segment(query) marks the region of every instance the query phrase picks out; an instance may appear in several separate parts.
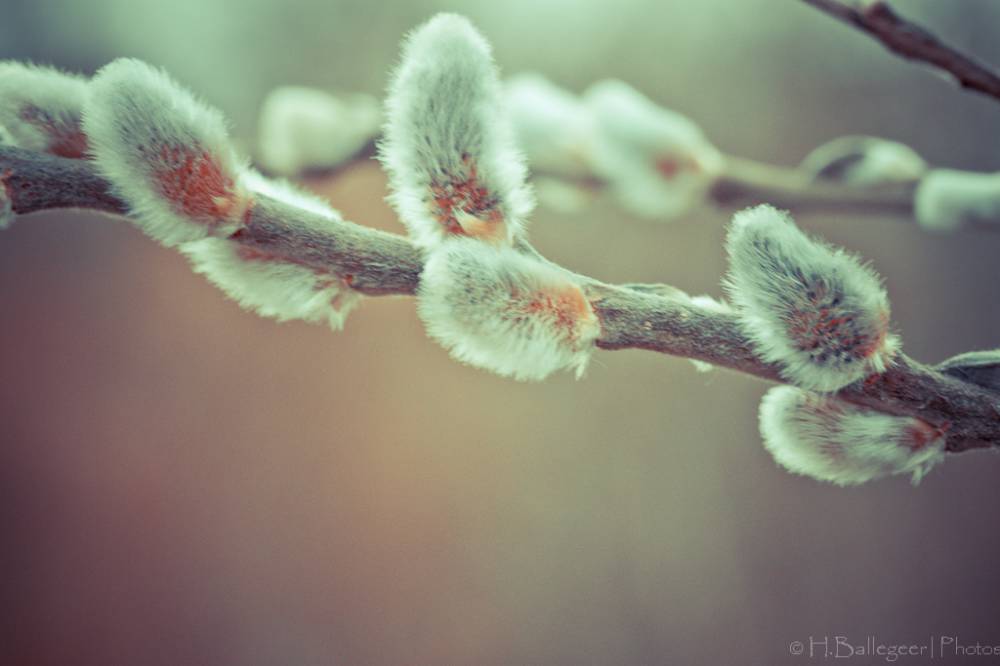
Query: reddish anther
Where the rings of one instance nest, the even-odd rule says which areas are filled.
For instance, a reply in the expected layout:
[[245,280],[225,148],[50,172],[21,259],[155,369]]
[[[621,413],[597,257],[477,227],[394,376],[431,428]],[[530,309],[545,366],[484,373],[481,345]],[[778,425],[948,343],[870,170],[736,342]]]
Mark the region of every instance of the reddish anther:
[[431,183],[431,190],[435,215],[446,232],[450,234],[477,237],[493,240],[503,231],[503,220],[498,198],[479,182],[477,167],[469,156],[465,156],[462,161],[469,173],[464,179],[455,179],[442,183]]
[[48,112],[33,105],[26,105],[19,111],[21,119],[41,129],[49,138],[47,152],[57,156],[73,159],[84,159],[87,155],[88,141],[86,136],[77,123],[73,124],[58,123]]
[[527,302],[519,301],[515,292],[512,302],[522,304],[517,314],[530,315],[548,314],[567,341],[573,342],[578,338],[581,325],[595,324],[597,320],[589,303],[581,289],[575,285],[570,285],[560,290],[535,292]]
[[233,180],[207,151],[193,152],[185,146],[166,146],[161,148],[159,158],[167,167],[156,174],[161,193],[184,215],[207,222],[223,220],[229,218],[239,204],[246,206],[248,202],[238,200]]
[[915,423],[907,428],[908,444],[911,451],[919,451],[929,444],[938,440],[943,437],[947,429],[947,424],[940,427],[936,427],[919,419],[913,419]]

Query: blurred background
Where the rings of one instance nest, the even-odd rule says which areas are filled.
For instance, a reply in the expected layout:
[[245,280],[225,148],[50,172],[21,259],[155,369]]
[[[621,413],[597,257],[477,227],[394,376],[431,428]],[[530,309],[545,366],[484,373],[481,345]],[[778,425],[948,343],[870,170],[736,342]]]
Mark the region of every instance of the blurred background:
[[[1000,457],[982,452],[950,458],[916,488],[899,478],[843,490],[779,471],[760,444],[755,413],[766,383],[726,371],[698,374],[688,361],[639,351],[599,352],[583,382],[562,375],[540,384],[520,384],[457,364],[423,334],[410,299],[369,299],[339,334],[301,323],[277,324],[241,310],[171,253],[126,224],[94,214],[59,212],[24,218],[0,236],[0,664],[773,664],[811,661],[788,653],[790,642],[846,636],[850,642],[920,643],[952,635],[962,644],[1000,645]],[[417,2],[200,0],[166,2],[2,0],[0,57],[37,60],[89,73],[116,56],[135,56],[162,66],[232,118],[235,135],[249,146],[259,105],[272,86],[298,84],[381,95],[402,34],[441,9],[466,13],[492,41],[505,74],[532,69],[577,92],[599,77],[621,77],[659,102],[695,118],[715,144],[728,153],[791,166],[818,144],[843,134],[865,133],[905,142],[937,166],[1000,170],[1000,106],[890,55],[869,39],[800,3],[786,0]],[[802,214],[801,226],[866,255],[885,277],[907,353],[926,362],[999,344],[997,234],[926,235],[908,220]],[[608,281],[667,281],[695,293],[720,294],[723,226],[731,211],[704,211],[668,225],[632,220],[610,201],[601,200],[578,215],[540,211],[531,223],[534,242],[549,258]],[[1000,65],[1000,2],[897,0],[896,8],[983,59]],[[398,232],[378,166],[368,161],[319,186],[349,219]],[[987,656],[948,663],[989,663]]]

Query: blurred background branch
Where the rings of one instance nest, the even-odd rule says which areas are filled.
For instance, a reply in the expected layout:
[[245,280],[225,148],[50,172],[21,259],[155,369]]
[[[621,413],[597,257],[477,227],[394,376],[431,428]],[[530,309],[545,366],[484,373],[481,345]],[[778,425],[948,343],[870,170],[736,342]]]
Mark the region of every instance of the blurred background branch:
[[918,181],[891,182],[868,184],[858,184],[814,177],[803,170],[779,167],[741,158],[728,157],[724,169],[711,188],[710,197],[717,204],[732,207],[742,206],[760,202],[768,202],[777,207],[803,212],[818,211],[849,213],[857,215],[890,215],[900,218],[912,217],[913,211],[913,198]]

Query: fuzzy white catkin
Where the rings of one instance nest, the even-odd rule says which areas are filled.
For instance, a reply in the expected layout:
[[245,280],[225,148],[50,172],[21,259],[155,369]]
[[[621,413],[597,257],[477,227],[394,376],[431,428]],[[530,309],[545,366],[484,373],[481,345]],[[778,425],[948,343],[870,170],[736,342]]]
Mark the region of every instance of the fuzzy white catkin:
[[918,186],[915,197],[915,213],[918,224],[928,231],[951,233],[966,224],[1000,225],[1000,173],[979,173],[942,169],[929,171]]
[[[278,321],[301,320],[308,322],[325,322],[334,330],[342,329],[347,316],[360,301],[361,295],[347,286],[339,277],[251,251],[234,240],[217,238],[206,238],[181,244],[179,248],[191,261],[195,271],[204,275],[242,307]],[[286,184],[268,180],[250,171],[244,181],[254,193],[264,195],[331,220],[340,220],[339,214],[323,201]]]
[[212,236],[227,236],[239,227],[249,202],[245,186],[240,182],[245,166],[232,149],[223,118],[219,112],[201,103],[161,71],[143,62],[132,59],[119,59],[101,69],[93,79],[84,115],[84,127],[97,168],[109,180],[120,197],[128,203],[138,224],[151,236],[168,246]]
[[699,127],[683,115],[661,107],[624,82],[616,80],[605,80],[592,85],[584,94],[584,101],[593,116],[596,128],[590,156],[594,173],[609,182],[623,206],[639,216],[651,218],[670,219],[683,215],[703,202],[709,187],[723,166],[721,154],[706,138]]
[[43,67],[3,60],[0,64],[0,123],[8,133],[9,143],[21,148],[76,158],[83,157],[88,142],[81,131],[81,116],[88,90],[87,78],[48,67]]
[[137,60],[118,60],[101,70],[93,81],[93,90],[85,111],[84,123],[98,166],[133,211],[142,229],[168,246],[177,245],[199,271],[243,307],[280,321],[295,319],[327,323],[336,330],[341,328],[348,313],[361,298],[340,277],[295,264],[242,245],[229,236],[243,224],[243,216],[252,208],[254,194],[270,197],[292,208],[303,209],[324,219],[339,220],[339,215],[325,203],[286,184],[270,181],[247,168],[234,154],[220,113],[203,105],[163,73]]
[[582,181],[578,182],[559,177],[535,176],[532,182],[533,188],[539,205],[556,212],[567,215],[580,213],[595,200],[597,191]]
[[504,83],[506,108],[520,148],[524,153],[532,170],[567,177],[584,177],[592,175],[591,154],[593,147],[595,127],[593,115],[579,97],[559,87],[538,73],[530,72],[512,76]]
[[923,176],[928,168],[926,162],[912,149],[904,144],[875,137],[863,136],[845,136],[830,141],[813,150],[803,161],[799,168],[818,179],[834,180],[855,185],[868,185],[915,180]]
[[559,369],[572,369],[579,377],[584,372],[600,332],[600,325],[582,290],[568,273],[553,265],[525,255],[511,248],[497,248],[477,240],[457,238],[443,243],[429,255],[421,276],[418,292],[418,312],[430,336],[444,346],[457,360],[520,380],[541,380]]
[[290,177],[309,169],[335,167],[356,154],[378,133],[381,122],[381,116],[377,100],[373,96],[363,94],[335,95],[319,89],[297,86],[282,86],[271,91],[262,105],[258,123],[258,161],[262,168],[273,174]]
[[726,287],[739,316],[740,325],[758,354],[766,361],[778,364],[784,377],[796,386],[821,391],[834,391],[872,373],[884,372],[900,342],[889,330],[890,305],[879,277],[853,255],[803,234],[785,212],[763,205],[736,213],[730,227],[726,244],[730,267]]
[[711,296],[705,295],[697,295],[688,297],[693,304],[716,313],[728,313],[732,311],[731,307],[726,303]]
[[242,253],[243,247],[232,241],[215,238],[207,238],[179,245],[179,249],[191,261],[195,271],[203,274],[243,308],[280,321],[299,320],[310,322],[325,322],[334,330],[342,329],[347,316],[360,299],[359,295],[344,285],[341,279],[332,276],[326,277],[306,268],[287,262],[255,258]]
[[[13,205],[6,181],[8,174],[0,172],[0,230],[8,228],[13,222],[15,218],[12,207]],[[13,138],[7,131],[5,127],[0,124],[0,146],[7,145],[15,145]]]
[[6,182],[7,174],[0,172],[0,230],[6,229],[13,223],[15,216],[12,208],[13,204],[8,189]]
[[386,120],[380,154],[393,191],[389,198],[417,244],[428,247],[451,235],[471,235],[509,244],[520,231],[534,203],[525,181],[526,169],[514,141],[508,118],[503,111],[500,84],[488,43],[464,17],[441,13],[413,31],[404,42],[401,63],[391,81],[386,102]]
[[943,459],[945,441],[940,432],[925,422],[915,418],[888,415],[857,407],[835,398],[820,395],[788,386],[771,388],[762,400],[759,415],[760,430],[765,446],[779,465],[794,473],[843,486],[854,485],[892,475],[911,475],[914,483],[918,482],[932,467]]

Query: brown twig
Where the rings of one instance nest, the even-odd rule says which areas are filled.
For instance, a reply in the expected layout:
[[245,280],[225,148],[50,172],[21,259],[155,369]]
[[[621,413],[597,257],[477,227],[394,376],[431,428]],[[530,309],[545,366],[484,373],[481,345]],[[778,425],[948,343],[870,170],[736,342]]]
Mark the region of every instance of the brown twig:
[[[232,239],[265,254],[341,276],[355,289],[368,295],[415,294],[422,268],[422,253],[405,238],[347,222],[332,222],[303,210],[290,211],[287,205],[260,196],[246,224]],[[778,368],[758,359],[739,330],[736,315],[698,306],[685,299],[669,296],[670,292],[610,285],[581,277],[603,330],[596,346],[605,349],[639,348],[703,361],[773,381],[781,381]],[[1000,445],[1000,395],[945,374],[901,355],[891,370],[840,390],[839,398],[892,414],[916,416],[947,432],[947,449],[955,452]],[[110,188],[87,161],[66,159],[0,146],[0,171],[9,170],[8,184],[15,213],[22,215],[46,209],[81,208],[126,215],[126,206],[110,193]]]
[[948,74],[956,80],[960,86],[1000,100],[1000,76],[984,64],[950,46],[925,29],[896,14],[886,2],[879,1],[856,4],[846,4],[838,0],[802,0],[810,5],[868,34],[880,42],[889,50],[906,59],[926,63]]

